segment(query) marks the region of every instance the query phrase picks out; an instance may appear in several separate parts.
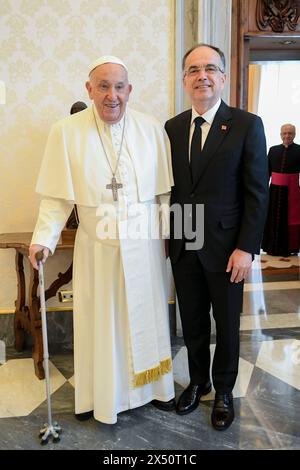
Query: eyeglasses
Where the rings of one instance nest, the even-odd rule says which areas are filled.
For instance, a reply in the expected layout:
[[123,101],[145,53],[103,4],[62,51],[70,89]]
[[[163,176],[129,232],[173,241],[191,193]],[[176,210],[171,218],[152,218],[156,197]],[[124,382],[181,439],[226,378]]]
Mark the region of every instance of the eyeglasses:
[[193,77],[197,75],[202,70],[204,70],[206,74],[213,75],[217,73],[218,72],[224,73],[224,70],[223,70],[218,66],[214,64],[205,64],[207,65],[197,66],[192,66],[188,69],[184,71],[184,76]]

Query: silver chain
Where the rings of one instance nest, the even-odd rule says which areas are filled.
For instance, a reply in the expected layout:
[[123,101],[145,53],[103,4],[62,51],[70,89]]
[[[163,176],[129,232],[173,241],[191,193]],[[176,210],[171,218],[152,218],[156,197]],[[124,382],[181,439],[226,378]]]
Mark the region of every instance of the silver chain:
[[124,119],[122,133],[121,142],[120,146],[119,151],[117,154],[118,158],[117,159],[115,170],[113,171],[110,161],[110,159],[108,157],[104,144],[102,140],[101,135],[95,113],[94,106],[93,108],[93,112],[94,118],[96,125],[100,141],[106,158],[112,173],[112,174],[114,178],[117,171],[122,150],[124,137],[125,132],[126,114],[124,115]]

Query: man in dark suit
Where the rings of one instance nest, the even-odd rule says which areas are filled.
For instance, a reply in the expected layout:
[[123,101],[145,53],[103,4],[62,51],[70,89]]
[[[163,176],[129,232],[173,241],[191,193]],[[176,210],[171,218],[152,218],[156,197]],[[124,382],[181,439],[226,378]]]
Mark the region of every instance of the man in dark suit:
[[[209,45],[201,44],[189,50],[183,58],[184,87],[192,102],[192,109],[182,113],[167,122],[165,127],[171,143],[174,184],[171,196],[171,230],[169,251],[178,298],[184,338],[187,347],[190,378],[190,384],[180,397],[177,406],[177,414],[186,414],[197,408],[201,396],[210,392],[211,384],[209,376],[210,364],[210,306],[216,323],[216,347],[212,369],[213,384],[216,392],[211,418],[214,429],[223,430],[229,427],[234,418],[232,390],[238,374],[240,314],[242,310],[243,284],[250,268],[255,253],[259,253],[267,207],[268,191],[268,173],[264,129],[260,118],[247,112],[227,106],[220,98],[226,80],[224,55],[219,49]],[[185,215],[185,222],[192,219],[195,239],[188,244],[187,224],[183,223],[183,235],[178,237],[180,221],[176,215],[175,205],[180,207]],[[195,220],[196,206],[204,204],[204,245],[200,247],[199,220]]]

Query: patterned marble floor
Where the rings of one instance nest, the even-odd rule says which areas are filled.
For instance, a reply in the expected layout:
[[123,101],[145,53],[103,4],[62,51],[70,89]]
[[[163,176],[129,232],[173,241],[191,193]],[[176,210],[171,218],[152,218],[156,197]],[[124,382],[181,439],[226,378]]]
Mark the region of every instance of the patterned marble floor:
[[[52,405],[54,417],[63,428],[62,440],[58,444],[49,443],[46,449],[101,449],[105,450],[128,449],[174,449],[178,450],[203,449],[300,449],[300,424],[297,413],[300,408],[300,258],[295,256],[285,259],[263,255],[255,261],[245,289],[243,310],[241,318],[241,342],[239,375],[234,391],[236,418],[233,424],[226,432],[220,433],[212,429],[210,421],[213,393],[206,397],[194,412],[182,417],[173,412],[169,413],[161,412],[149,405],[120,414],[116,426],[105,425],[92,420],[82,423],[78,422],[74,416],[73,356],[71,351],[62,353],[55,351],[51,354]],[[44,381],[39,381],[35,376],[29,350],[19,354],[9,348],[6,352],[6,360],[0,368],[0,449],[40,449],[38,430],[48,416]],[[175,337],[172,342],[176,391],[177,397],[188,382],[186,350],[182,337]],[[212,336],[212,355],[214,350],[214,336]]]

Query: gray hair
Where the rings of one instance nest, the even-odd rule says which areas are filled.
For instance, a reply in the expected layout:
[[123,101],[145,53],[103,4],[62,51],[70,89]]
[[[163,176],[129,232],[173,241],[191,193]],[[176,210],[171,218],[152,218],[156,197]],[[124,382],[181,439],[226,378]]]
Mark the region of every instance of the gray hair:
[[292,127],[294,131],[294,134],[296,134],[296,129],[295,125],[294,125],[290,123],[285,123],[287,124],[283,124],[281,127],[280,131],[282,132],[282,129],[285,127]]

